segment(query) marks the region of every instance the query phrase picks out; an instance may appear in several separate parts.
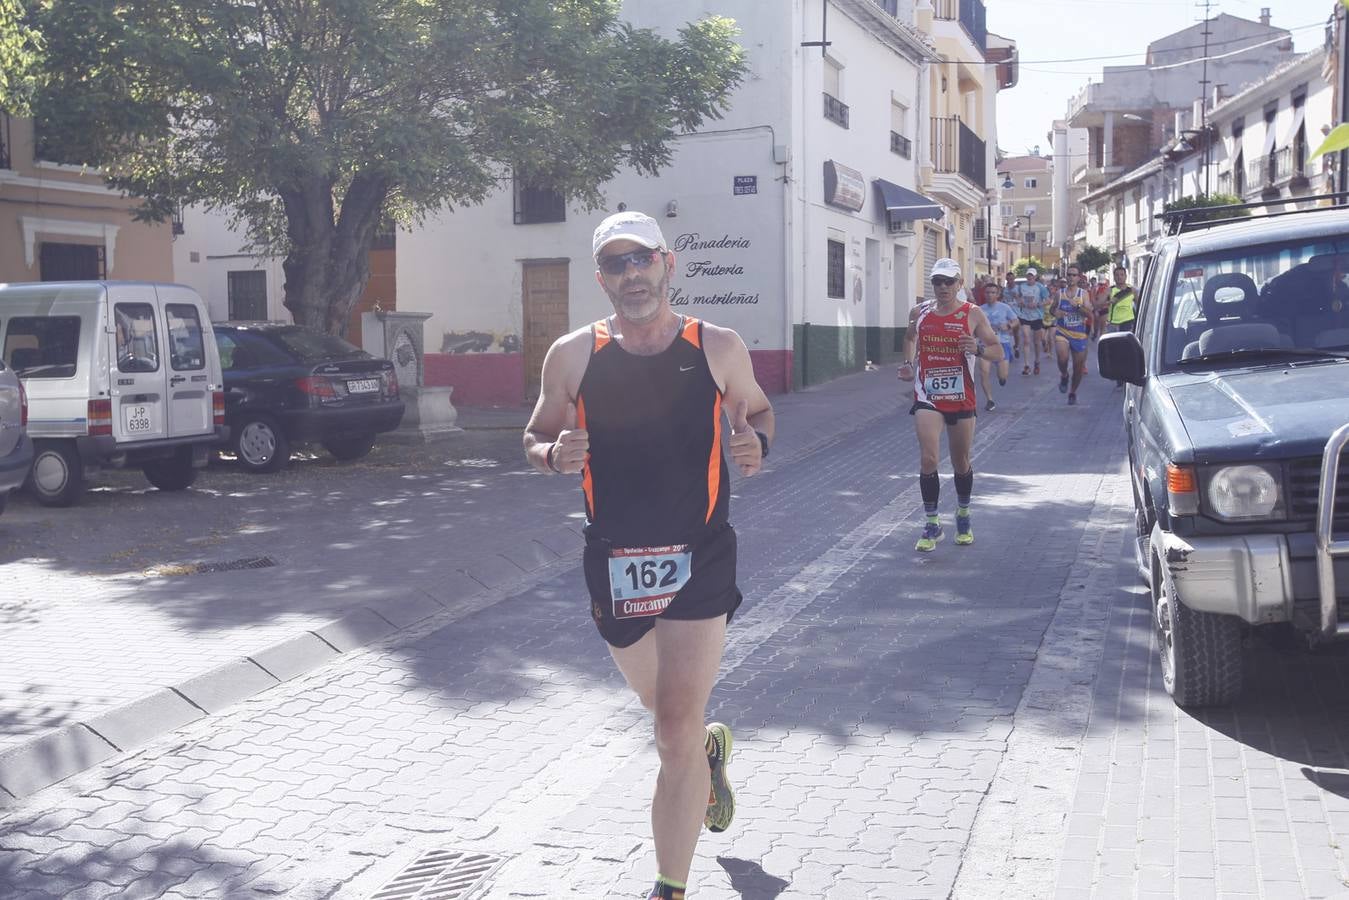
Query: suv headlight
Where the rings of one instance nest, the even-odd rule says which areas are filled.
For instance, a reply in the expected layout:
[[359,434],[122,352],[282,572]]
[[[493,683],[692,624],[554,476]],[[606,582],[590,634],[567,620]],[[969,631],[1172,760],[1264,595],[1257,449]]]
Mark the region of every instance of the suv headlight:
[[1208,509],[1217,517],[1225,519],[1283,518],[1284,510],[1280,488],[1281,478],[1279,470],[1261,465],[1247,464],[1220,467],[1210,470],[1206,493]]

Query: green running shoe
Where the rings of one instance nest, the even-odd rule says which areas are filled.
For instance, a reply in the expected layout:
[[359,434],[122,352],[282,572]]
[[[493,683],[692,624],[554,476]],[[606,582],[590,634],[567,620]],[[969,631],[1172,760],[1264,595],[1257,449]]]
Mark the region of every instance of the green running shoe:
[[704,823],[708,830],[714,833],[725,832],[730,825],[735,813],[735,798],[727,776],[727,767],[732,754],[733,739],[731,729],[724,724],[713,722],[706,726],[712,747],[707,756],[711,773],[711,788]]
[[956,517],[957,533],[955,539],[955,544],[962,546],[972,545],[974,541],[972,530],[971,518],[968,512],[963,515],[958,512]]
[[924,531],[915,545],[915,549],[920,552],[930,552],[935,550],[937,543],[941,541],[944,536],[940,524],[929,522],[925,526]]

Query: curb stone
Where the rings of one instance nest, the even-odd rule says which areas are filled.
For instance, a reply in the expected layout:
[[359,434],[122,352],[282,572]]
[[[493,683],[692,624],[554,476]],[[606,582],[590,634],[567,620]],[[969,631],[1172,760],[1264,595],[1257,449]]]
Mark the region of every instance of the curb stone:
[[101,713],[86,722],[71,723],[23,742],[0,755],[0,808],[16,805],[43,789],[127,751],[133,750],[167,733],[209,715],[215,715],[266,690],[310,672],[353,650],[359,649],[444,611],[445,607],[428,595],[395,599],[388,604],[389,618],[369,607],[358,607],[314,630],[307,630],[276,642],[254,654],[228,662],[179,683],[159,688],[144,696]]

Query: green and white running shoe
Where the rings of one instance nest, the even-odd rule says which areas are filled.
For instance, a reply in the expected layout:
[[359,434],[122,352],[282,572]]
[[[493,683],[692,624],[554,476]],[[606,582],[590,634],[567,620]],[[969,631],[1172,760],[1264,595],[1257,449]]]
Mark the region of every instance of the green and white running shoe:
[[922,534],[915,545],[915,549],[920,552],[930,552],[935,550],[937,544],[943,539],[944,535],[941,527],[938,523],[928,522],[925,526],[924,530]]
[[707,725],[708,741],[708,760],[711,777],[711,788],[704,822],[707,829],[715,834],[726,831],[733,819],[735,811],[735,798],[728,779],[727,770],[733,747],[733,739],[731,729],[725,724],[714,722]]
[[971,518],[967,510],[962,515],[959,511],[956,517],[957,533],[955,539],[956,545],[965,546],[972,545],[974,541],[972,530]]

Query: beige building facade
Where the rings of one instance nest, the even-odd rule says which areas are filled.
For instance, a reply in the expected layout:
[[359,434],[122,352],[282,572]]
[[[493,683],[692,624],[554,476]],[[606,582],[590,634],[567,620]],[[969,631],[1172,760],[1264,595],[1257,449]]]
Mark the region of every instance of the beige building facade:
[[138,202],[109,189],[98,174],[83,167],[50,162],[36,139],[32,121],[0,113],[0,236],[0,283],[102,279],[171,281],[173,277],[173,225],[135,222],[132,214]]
[[998,163],[996,177],[999,201],[999,218],[1002,224],[1002,236],[1015,244],[1014,257],[1004,262],[1002,269],[1006,270],[1021,257],[1032,256],[1051,266],[1056,265],[1061,257],[1052,233],[1054,161],[1049,157],[1034,154],[1004,158]]
[[1002,230],[996,207],[996,187],[993,181],[996,151],[996,94],[1016,84],[1015,42],[986,31],[984,4],[978,0],[936,0],[916,6],[916,26],[936,48],[938,59],[931,64],[927,83],[928,147],[920,166],[921,192],[944,206],[946,214],[939,223],[924,223],[923,266],[929,269],[934,257],[949,256],[957,260],[968,277],[998,270],[997,241],[989,238]]

